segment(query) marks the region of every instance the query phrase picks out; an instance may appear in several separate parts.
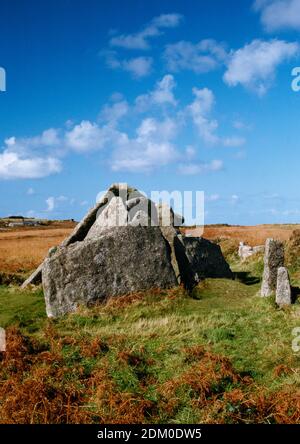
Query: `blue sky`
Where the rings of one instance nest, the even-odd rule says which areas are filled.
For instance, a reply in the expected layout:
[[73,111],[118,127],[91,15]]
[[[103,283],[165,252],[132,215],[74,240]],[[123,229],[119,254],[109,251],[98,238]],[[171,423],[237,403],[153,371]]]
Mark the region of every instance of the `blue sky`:
[[300,65],[300,0],[201,0],[144,1],[56,0],[2,0],[0,14],[0,66],[6,70],[6,92],[0,92],[0,216],[15,214],[51,218],[80,218],[95,201],[97,194],[114,182],[127,182],[148,193],[152,190],[200,190],[205,192],[206,223],[254,224],[259,223],[300,222],[299,172],[299,141],[300,93],[292,90],[292,69]]

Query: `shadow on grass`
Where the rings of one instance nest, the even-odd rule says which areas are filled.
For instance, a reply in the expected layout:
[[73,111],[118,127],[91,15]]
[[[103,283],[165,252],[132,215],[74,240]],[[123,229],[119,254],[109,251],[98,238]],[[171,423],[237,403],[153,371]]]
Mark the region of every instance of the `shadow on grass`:
[[246,285],[252,285],[256,284],[260,282],[260,278],[256,276],[251,275],[251,273],[250,272],[246,272],[242,271],[244,272],[234,272],[234,280],[240,281],[241,282]]

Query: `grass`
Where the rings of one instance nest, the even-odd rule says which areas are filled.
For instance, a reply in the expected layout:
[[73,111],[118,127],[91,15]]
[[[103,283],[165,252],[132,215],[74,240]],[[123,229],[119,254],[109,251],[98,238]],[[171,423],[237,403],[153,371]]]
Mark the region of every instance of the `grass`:
[[[300,325],[300,303],[285,310],[277,310],[273,299],[258,298],[259,283],[244,283],[244,277],[235,280],[209,279],[200,284],[190,297],[182,288],[165,291],[152,291],[111,300],[107,304],[89,309],[82,307],[75,313],[56,320],[46,320],[42,291],[22,292],[15,287],[0,287],[0,325],[7,328],[8,348],[0,374],[0,422],[27,423],[102,422],[207,423],[300,422],[300,354],[293,353],[291,346],[293,328]],[[250,267],[252,275],[259,267],[256,259]]]

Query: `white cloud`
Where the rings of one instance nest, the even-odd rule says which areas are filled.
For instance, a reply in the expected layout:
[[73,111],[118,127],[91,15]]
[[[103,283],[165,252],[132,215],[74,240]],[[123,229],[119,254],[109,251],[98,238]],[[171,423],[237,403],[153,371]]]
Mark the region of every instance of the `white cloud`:
[[54,210],[55,206],[55,199],[54,197],[50,197],[46,199],[47,208],[46,211],[48,212],[52,212]]
[[151,73],[152,69],[153,61],[152,57],[148,57],[142,56],[137,57],[128,59],[122,59],[118,58],[116,51],[102,51],[102,55],[104,56],[106,64],[109,68],[114,69],[118,69],[129,72],[134,78],[139,79],[143,78],[147,76]]
[[229,147],[238,147],[242,146],[246,143],[246,139],[242,137],[234,136],[230,137],[228,137],[223,140],[223,142],[224,146]]
[[261,13],[261,21],[266,31],[270,32],[289,29],[296,30],[300,29],[300,0],[256,0],[254,3],[254,9]]
[[40,157],[25,157],[21,156],[16,152],[5,150],[0,155],[0,179],[35,179],[45,177],[59,172],[63,169],[61,163],[58,159],[51,157],[42,158]]
[[124,34],[113,36],[110,41],[110,45],[115,47],[119,47],[127,49],[131,49],[148,50],[150,46],[149,40],[162,34],[164,29],[177,27],[181,22],[184,16],[174,13],[169,14],[163,14],[159,16],[154,18],[147,24],[143,28],[140,32],[132,34]]
[[201,174],[209,172],[214,172],[219,171],[223,169],[223,161],[221,160],[213,160],[213,161],[206,163],[205,162],[201,163],[195,163],[185,164],[179,165],[178,170],[179,173],[185,175],[194,175]]
[[173,76],[168,74],[164,76],[161,80],[157,82],[154,89],[149,93],[138,96],[135,101],[136,107],[138,111],[143,112],[153,105],[160,106],[166,104],[176,106],[177,102],[174,95],[174,90],[176,86],[176,83]]
[[232,122],[232,126],[236,129],[241,130],[249,130],[251,129],[251,125],[247,124],[242,121],[238,119]]
[[196,155],[196,151],[195,147],[194,147],[190,145],[186,147],[185,151],[185,155],[188,160],[189,160],[193,159]]
[[105,127],[101,128],[95,123],[88,121],[82,121],[81,123],[75,126],[69,131],[66,132],[65,137],[65,143],[68,148],[77,152],[82,153],[86,152],[95,151],[103,148],[108,139],[108,129]]
[[169,70],[175,72],[182,70],[190,70],[196,73],[203,73],[211,71],[222,65],[226,59],[227,55],[224,45],[219,43],[212,39],[205,39],[196,44],[186,41],[182,41],[172,44],[167,45],[163,55],[163,57]]
[[178,154],[171,140],[176,136],[176,123],[171,119],[166,119],[160,122],[153,118],[147,118],[142,121],[136,132],[136,137],[131,139],[127,135],[123,134],[123,138],[119,138],[119,144],[113,155],[112,164],[113,171],[126,171],[139,172],[148,171],[176,161]]
[[106,104],[102,109],[99,117],[105,121],[109,122],[109,124],[116,124],[119,120],[127,115],[129,111],[129,106],[126,100],[122,100],[122,99],[123,98],[119,97],[121,100],[119,100],[112,104]]
[[29,189],[28,187],[27,194],[27,195],[31,195],[35,194],[35,190],[31,187]]
[[122,68],[130,73],[136,78],[142,78],[147,76],[151,73],[153,61],[154,60],[150,57],[144,57],[140,56],[140,57],[133,58],[128,60],[124,60],[122,63]]
[[216,144],[219,140],[219,139],[215,132],[218,127],[218,122],[215,120],[209,119],[209,115],[212,109],[215,102],[214,94],[210,89],[206,88],[201,89],[193,88],[193,93],[195,97],[194,101],[187,107],[187,111],[191,116],[194,123],[198,131],[200,136],[206,143],[211,144]]
[[295,42],[291,43],[275,39],[270,41],[255,40],[246,45],[242,48],[232,52],[228,64],[227,70],[223,77],[224,81],[230,86],[236,86],[240,84],[248,89],[253,91],[261,96],[265,94],[272,84],[275,77],[277,67],[283,62],[290,59],[298,53],[299,49],[299,44]]

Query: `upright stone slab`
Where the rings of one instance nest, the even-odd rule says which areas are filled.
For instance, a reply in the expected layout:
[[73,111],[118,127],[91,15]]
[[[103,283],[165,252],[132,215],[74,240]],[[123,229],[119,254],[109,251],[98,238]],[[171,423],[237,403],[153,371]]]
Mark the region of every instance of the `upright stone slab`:
[[291,293],[291,289],[288,271],[286,267],[279,267],[278,269],[277,276],[276,297],[276,302],[280,307],[288,305],[291,305],[292,301]]
[[265,248],[264,264],[263,281],[262,279],[261,296],[266,298],[276,291],[277,280],[277,276],[278,268],[284,266],[284,246],[282,242],[271,238],[267,238]]

